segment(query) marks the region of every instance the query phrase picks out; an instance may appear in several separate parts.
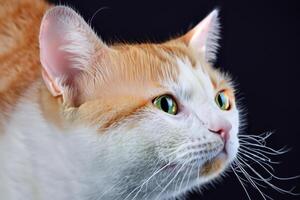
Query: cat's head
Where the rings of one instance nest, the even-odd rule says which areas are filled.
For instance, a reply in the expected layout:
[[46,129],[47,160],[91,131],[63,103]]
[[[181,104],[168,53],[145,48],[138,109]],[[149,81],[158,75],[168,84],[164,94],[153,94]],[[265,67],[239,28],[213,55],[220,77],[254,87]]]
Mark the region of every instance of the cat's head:
[[[89,127],[91,131],[86,134],[98,139],[90,147],[91,154],[96,161],[91,163],[90,169],[94,174],[95,184],[102,187],[117,185],[113,190],[125,199],[136,197],[140,199],[162,198],[178,195],[190,189],[208,182],[221,174],[231,161],[235,158],[239,144],[237,135],[239,127],[239,114],[235,100],[234,90],[229,77],[212,67],[211,63],[215,57],[219,27],[216,10],[211,13],[193,29],[181,37],[159,44],[123,44],[107,45],[99,38],[80,16],[71,9],[66,7],[59,6],[51,9],[44,16],[41,27],[40,39],[41,59],[44,81],[52,95],[61,97],[63,101],[63,114],[67,121],[72,123],[74,130],[78,126]],[[104,196],[112,193],[97,195]]]

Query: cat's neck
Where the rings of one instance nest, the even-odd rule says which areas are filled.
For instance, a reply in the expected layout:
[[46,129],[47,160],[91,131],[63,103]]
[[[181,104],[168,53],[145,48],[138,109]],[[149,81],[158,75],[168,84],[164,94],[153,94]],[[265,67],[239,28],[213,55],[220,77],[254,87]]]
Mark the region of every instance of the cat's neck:
[[[49,195],[54,199],[79,199],[78,194],[82,186],[79,180],[82,180],[80,172],[84,169],[83,163],[87,163],[85,156],[80,154],[84,145],[79,136],[85,131],[76,128],[76,133],[72,134],[66,129],[63,117],[61,112],[63,105],[60,98],[54,98],[48,91],[41,79],[35,81],[24,93],[5,122],[4,133],[0,139],[0,145],[3,151],[0,151],[0,171],[4,172],[9,171],[15,172],[2,175],[0,172],[0,188],[7,188],[2,183],[9,185],[9,188],[0,195],[5,199],[10,199],[10,194],[18,194],[18,198],[22,199],[22,195],[29,194],[34,195],[27,198],[31,199],[47,199]],[[9,164],[16,161],[21,165],[13,165],[13,169]],[[40,176],[32,176],[33,171]],[[10,190],[12,188],[18,188],[19,191]],[[46,185],[51,185],[54,187],[46,187]],[[60,177],[64,177],[62,182]],[[40,192],[35,193],[35,189]]]
[[[27,89],[25,89],[15,101],[14,104],[2,105],[2,108],[4,112],[0,113],[0,129],[2,133],[5,128],[5,124],[12,120],[12,117],[22,109],[22,107],[28,104],[33,104],[38,111],[42,119],[49,124],[53,125],[57,128],[62,129],[65,127],[65,120],[63,116],[63,103],[61,97],[53,97],[48,90],[43,81],[41,77],[38,77],[35,81],[30,84]],[[32,116],[28,116],[29,118]],[[1,103],[1,97],[0,100]]]

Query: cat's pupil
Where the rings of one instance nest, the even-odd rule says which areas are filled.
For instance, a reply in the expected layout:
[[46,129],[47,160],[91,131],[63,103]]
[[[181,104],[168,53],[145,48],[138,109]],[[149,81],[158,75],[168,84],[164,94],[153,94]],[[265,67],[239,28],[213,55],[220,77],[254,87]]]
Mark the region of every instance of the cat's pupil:
[[169,110],[169,102],[167,98],[165,97],[164,96],[161,100],[161,109],[166,112],[170,111]]
[[222,108],[223,104],[223,100],[221,94],[219,94],[218,97],[218,103]]

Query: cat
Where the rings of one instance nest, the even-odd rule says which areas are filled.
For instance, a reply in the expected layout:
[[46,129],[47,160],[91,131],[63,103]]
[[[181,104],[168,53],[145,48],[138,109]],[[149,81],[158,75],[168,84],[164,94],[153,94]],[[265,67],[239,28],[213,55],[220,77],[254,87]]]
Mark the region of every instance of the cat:
[[54,6],[40,0],[2,0],[0,8],[0,176],[0,189],[1,199],[9,200],[22,199],[53,199],[58,200],[75,199],[92,199],[111,200],[144,199],[153,200],[179,197],[184,198],[185,194],[221,177],[237,155],[239,144],[240,111],[237,105],[235,91],[230,77],[213,67],[218,46],[219,32],[218,10],[214,10],[191,30],[181,36],[159,44],[149,43],[130,44],[122,43],[108,45],[99,37],[77,12],[66,6]]

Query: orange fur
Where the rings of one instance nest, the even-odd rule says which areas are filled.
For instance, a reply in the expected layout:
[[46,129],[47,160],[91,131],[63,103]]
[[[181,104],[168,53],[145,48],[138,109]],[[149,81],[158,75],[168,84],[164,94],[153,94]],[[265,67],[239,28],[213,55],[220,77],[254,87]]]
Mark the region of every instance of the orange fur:
[[[188,59],[194,67],[197,62],[196,55],[191,51],[182,39],[176,39],[160,44],[120,44],[112,45],[108,51],[100,50],[97,54],[93,55],[91,65],[88,73],[83,73],[79,85],[79,89],[82,95],[77,96],[75,107],[70,108],[69,104],[63,103],[62,97],[54,97],[50,94],[42,81],[41,74],[41,66],[39,58],[38,36],[41,20],[43,15],[50,5],[41,0],[1,0],[0,13],[0,43],[3,44],[0,48],[0,125],[1,128],[1,118],[7,118],[20,98],[29,87],[35,83],[38,83],[39,90],[34,97],[28,97],[36,100],[40,107],[45,119],[59,127],[64,127],[65,118],[70,121],[81,122],[85,122],[91,124],[97,124],[102,123],[102,128],[107,128],[116,123],[120,120],[136,112],[139,108],[149,105],[155,96],[168,92],[159,83],[160,80],[167,80],[176,81],[179,71],[176,61],[173,57]],[[211,68],[206,62],[202,64],[208,72],[216,89],[223,87],[229,88],[231,87],[223,82],[219,77],[216,71]]]
[[218,172],[219,171],[221,171],[224,166],[224,163],[226,161],[220,158],[218,159],[216,159],[212,161],[208,161],[203,167],[199,173],[200,173],[200,176],[208,176]]
[[38,40],[39,26],[42,17],[45,11],[49,6],[48,4],[43,1],[35,0],[0,0],[0,41],[1,45],[0,50],[0,117],[6,118],[15,106],[23,92],[40,76],[40,66]]

